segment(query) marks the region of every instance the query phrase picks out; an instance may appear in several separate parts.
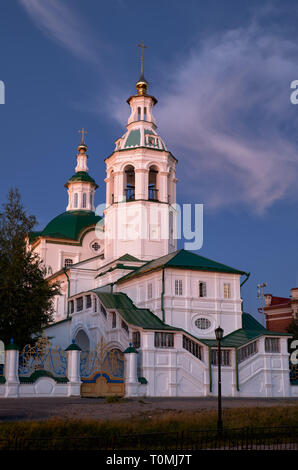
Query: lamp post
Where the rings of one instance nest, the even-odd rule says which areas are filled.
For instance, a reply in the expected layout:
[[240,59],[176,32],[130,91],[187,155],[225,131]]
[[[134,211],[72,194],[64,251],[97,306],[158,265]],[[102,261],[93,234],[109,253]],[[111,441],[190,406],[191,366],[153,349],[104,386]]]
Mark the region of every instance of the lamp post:
[[223,426],[222,421],[222,413],[221,392],[221,341],[223,337],[223,333],[224,333],[223,329],[219,326],[219,327],[215,329],[215,334],[218,346],[218,426],[218,432],[221,433],[222,431]]

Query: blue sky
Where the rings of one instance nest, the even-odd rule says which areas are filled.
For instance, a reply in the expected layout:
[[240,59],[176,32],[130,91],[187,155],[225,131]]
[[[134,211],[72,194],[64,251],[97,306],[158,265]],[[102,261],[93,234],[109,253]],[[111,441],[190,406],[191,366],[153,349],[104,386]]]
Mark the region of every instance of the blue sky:
[[4,202],[10,187],[19,187],[26,209],[37,216],[41,227],[66,208],[67,196],[64,184],[74,171],[76,146],[79,140],[78,128],[84,127],[88,129],[89,163],[90,173],[99,185],[96,202],[104,201],[105,158],[113,151],[115,139],[123,134],[129,111],[126,100],[134,91],[139,72],[137,43],[143,40],[148,47],[145,52],[145,75],[150,85],[150,90],[159,100],[155,113],[160,134],[178,160],[178,202],[204,203],[204,244],[200,254],[252,273],[243,290],[245,309],[257,314],[256,284],[265,281],[269,284],[267,291],[279,296],[288,296],[290,288],[298,285],[297,251],[298,229],[297,211],[298,203],[297,179],[298,173],[298,107],[290,103],[290,82],[298,78],[298,34],[297,27],[298,5],[296,1],[213,0],[205,1],[154,0],[146,5],[134,0],[85,0],[0,0],[0,78],[6,85],[6,104],[0,106],[1,143],[0,200]]

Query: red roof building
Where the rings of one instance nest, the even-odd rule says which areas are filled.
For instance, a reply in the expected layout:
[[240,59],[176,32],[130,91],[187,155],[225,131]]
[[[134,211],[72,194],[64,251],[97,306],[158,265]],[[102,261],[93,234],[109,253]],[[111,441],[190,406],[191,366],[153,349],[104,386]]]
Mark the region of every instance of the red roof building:
[[265,294],[265,306],[263,309],[266,319],[266,329],[271,330],[269,331],[287,332],[287,328],[294,319],[298,319],[298,288],[291,288],[291,294],[290,298],[273,296],[272,294]]

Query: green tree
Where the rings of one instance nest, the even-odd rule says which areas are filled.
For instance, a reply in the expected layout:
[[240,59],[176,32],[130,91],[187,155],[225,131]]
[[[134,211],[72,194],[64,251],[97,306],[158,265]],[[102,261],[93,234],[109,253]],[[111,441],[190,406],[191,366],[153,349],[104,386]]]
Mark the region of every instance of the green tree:
[[298,320],[293,319],[292,321],[287,328],[287,332],[292,334],[293,336],[294,337],[290,340],[297,339],[298,339]]
[[32,341],[32,337],[40,334],[42,330],[52,319],[53,310],[52,303],[53,297],[59,293],[59,285],[55,283],[51,285],[45,280],[45,270],[37,254],[33,252],[28,242],[28,235],[36,224],[36,218],[31,215],[27,215],[22,204],[18,189],[11,189],[9,193],[7,203],[3,204],[3,210],[0,214],[0,337],[7,345],[12,337],[15,343],[21,348],[26,344]]

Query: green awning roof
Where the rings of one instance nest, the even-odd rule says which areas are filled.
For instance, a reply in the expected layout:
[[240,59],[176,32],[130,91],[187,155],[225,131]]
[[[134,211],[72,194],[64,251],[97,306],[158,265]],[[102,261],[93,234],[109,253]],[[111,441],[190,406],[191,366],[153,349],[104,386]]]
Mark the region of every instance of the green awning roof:
[[[291,336],[286,333],[280,333],[267,330],[251,315],[247,313],[242,313],[242,328],[234,331],[223,338],[221,343],[222,347],[227,347],[238,348],[255,339],[261,336]],[[217,341],[212,339],[203,339],[199,338],[200,341],[207,345],[211,347],[217,347]]]
[[128,324],[144,328],[144,329],[163,330],[170,331],[179,329],[171,326],[164,323],[154,314],[150,310],[136,307],[128,296],[123,293],[109,293],[103,292],[98,289],[94,289],[93,292],[95,292],[101,302],[106,309],[115,309]]

